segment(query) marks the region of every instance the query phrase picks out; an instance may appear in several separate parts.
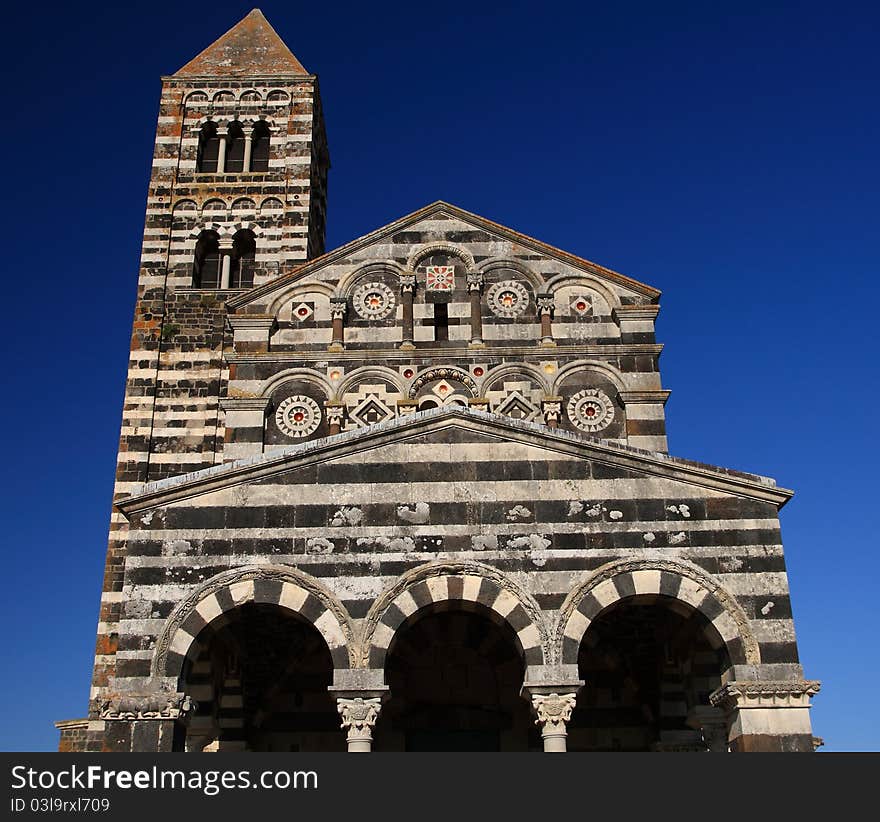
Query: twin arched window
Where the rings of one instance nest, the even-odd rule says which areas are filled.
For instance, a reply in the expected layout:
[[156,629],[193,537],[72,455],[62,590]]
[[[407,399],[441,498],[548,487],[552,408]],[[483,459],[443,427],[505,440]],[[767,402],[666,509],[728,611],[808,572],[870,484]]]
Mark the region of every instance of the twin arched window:
[[267,123],[261,120],[256,122],[253,126],[244,126],[237,120],[231,122],[224,133],[213,120],[206,122],[200,130],[197,160],[197,173],[242,173],[267,171],[269,166],[270,140],[270,132]]
[[253,287],[256,245],[253,231],[242,229],[233,236],[231,246],[221,243],[219,234],[212,230],[202,231],[196,244],[193,271],[193,287],[204,289],[244,289]]

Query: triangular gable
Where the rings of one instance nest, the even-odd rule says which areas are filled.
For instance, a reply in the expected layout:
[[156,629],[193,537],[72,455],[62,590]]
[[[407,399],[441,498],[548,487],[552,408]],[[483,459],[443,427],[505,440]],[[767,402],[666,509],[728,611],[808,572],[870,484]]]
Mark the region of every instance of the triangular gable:
[[309,76],[308,72],[281,39],[259,9],[253,9],[248,15],[175,73],[175,77],[217,76],[294,75]]
[[422,220],[441,214],[452,217],[504,240],[516,243],[548,257],[580,269],[598,278],[625,287],[652,300],[658,299],[661,292],[657,289],[585,259],[561,250],[541,241],[442,201],[437,201],[429,205],[297,267],[283,276],[231,298],[227,303],[229,309],[236,310],[286,288],[297,281],[370,245],[384,240],[392,235],[405,230]]
[[128,514],[231,487],[255,482],[312,465],[321,464],[398,444],[417,435],[424,442],[433,437],[448,437],[449,428],[466,430],[470,436],[483,437],[489,448],[493,442],[519,443],[526,447],[605,464],[629,472],[662,478],[773,504],[780,508],[794,495],[792,491],[777,487],[772,479],[702,464],[599,440],[533,423],[457,406],[450,406],[426,411],[298,445],[250,459],[215,466],[199,471],[146,484],[141,491],[117,503],[118,509]]

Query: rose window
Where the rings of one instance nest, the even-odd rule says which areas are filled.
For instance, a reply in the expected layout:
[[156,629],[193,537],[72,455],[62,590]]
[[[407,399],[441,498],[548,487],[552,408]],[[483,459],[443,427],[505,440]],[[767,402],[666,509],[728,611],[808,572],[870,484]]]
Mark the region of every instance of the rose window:
[[302,395],[296,395],[287,398],[280,403],[276,411],[275,418],[279,430],[288,436],[294,438],[301,438],[306,437],[315,432],[320,424],[322,416],[321,411],[317,403],[309,397]]
[[587,389],[579,392],[570,399],[567,406],[567,415],[573,425],[583,431],[594,432],[605,428],[613,421],[615,413],[614,407],[609,397],[603,392],[597,389]]

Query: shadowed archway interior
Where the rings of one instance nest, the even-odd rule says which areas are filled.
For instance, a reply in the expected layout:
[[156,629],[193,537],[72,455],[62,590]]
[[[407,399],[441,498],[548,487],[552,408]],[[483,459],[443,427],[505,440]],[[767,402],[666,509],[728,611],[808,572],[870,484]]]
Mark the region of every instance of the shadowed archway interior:
[[523,679],[524,665],[512,630],[506,625],[499,624],[481,610],[437,610],[428,608],[421,611],[401,626],[389,650],[386,665],[386,682],[390,688],[390,697],[381,714],[376,729],[374,751],[463,751],[540,750],[540,740],[531,720],[529,705],[519,694]]
[[582,641],[578,659],[579,675],[586,683],[579,696],[569,727],[568,748],[573,751],[592,751],[707,750],[699,730],[691,726],[695,708],[709,706],[709,694],[721,684],[721,675],[729,666],[729,658],[722,640],[706,617],[685,603],[666,597],[652,595],[631,597],[611,605],[592,622]]
[[189,724],[186,745],[188,750],[304,751],[344,751],[344,737],[340,730],[335,701],[326,690],[332,681],[332,661],[326,642],[311,624],[288,610],[272,605],[248,603],[225,615],[222,625],[209,624],[199,635],[200,653],[184,670],[182,687],[199,705]]

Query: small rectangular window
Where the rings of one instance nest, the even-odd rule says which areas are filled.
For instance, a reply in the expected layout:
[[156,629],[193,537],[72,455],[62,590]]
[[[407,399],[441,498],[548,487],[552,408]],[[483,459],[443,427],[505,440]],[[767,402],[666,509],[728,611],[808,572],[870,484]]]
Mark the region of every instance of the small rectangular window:
[[445,341],[449,339],[449,327],[448,304],[444,303],[434,303],[434,337],[435,341]]

